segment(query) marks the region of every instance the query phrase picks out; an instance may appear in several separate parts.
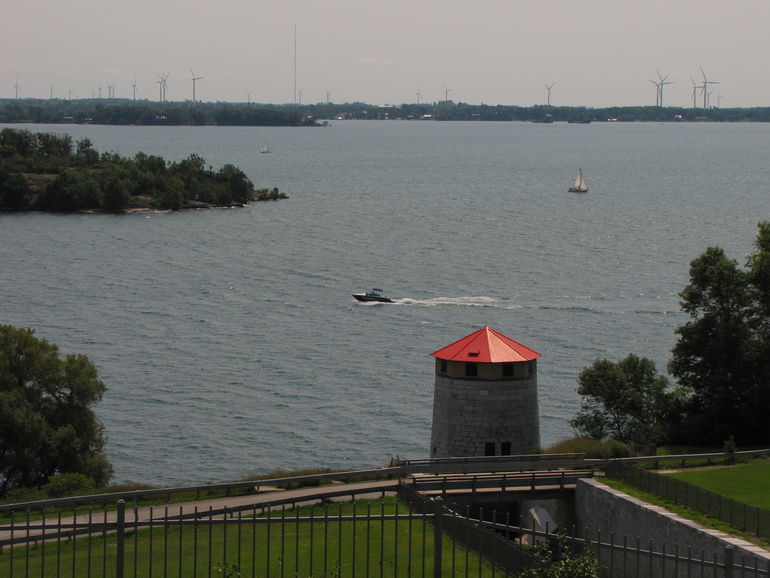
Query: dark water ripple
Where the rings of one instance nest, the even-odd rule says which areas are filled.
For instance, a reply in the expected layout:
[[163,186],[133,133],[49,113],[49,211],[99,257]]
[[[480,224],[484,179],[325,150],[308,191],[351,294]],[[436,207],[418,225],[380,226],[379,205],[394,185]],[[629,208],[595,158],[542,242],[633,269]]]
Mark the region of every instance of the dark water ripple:
[[[109,390],[97,410],[106,427],[117,479],[167,483],[225,480],[245,473],[306,466],[352,467],[380,465],[392,456],[425,457],[429,441],[433,382],[432,352],[487,323],[542,353],[539,376],[542,439],[545,445],[571,434],[567,421],[577,412],[576,373],[599,357],[617,359],[631,352],[650,357],[664,370],[681,316],[678,303],[690,260],[714,244],[742,263],[751,248],[757,221],[768,218],[766,158],[770,147],[770,128],[763,125],[536,125],[509,123],[343,122],[329,129],[92,127],[54,127],[54,131],[89,137],[97,148],[131,155],[140,150],[178,160],[196,152],[216,167],[228,162],[243,168],[258,186],[278,186],[292,198],[237,210],[116,215],[0,215],[0,322],[33,328],[67,352],[83,352],[95,362]],[[397,301],[388,306],[356,304],[350,293],[382,285]],[[565,194],[577,166],[582,166],[592,189],[586,196]],[[256,154],[262,144],[270,144],[272,155]]]

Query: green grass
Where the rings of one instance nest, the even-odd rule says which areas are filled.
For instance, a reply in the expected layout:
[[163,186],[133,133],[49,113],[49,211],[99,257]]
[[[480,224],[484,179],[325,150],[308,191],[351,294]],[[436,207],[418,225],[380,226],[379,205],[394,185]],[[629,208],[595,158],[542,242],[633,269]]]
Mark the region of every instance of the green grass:
[[[273,517],[283,517],[284,521],[268,525],[252,523],[252,518],[244,517],[238,525],[213,524],[166,528],[143,529],[127,535],[125,544],[126,576],[222,576],[217,568],[237,566],[245,576],[360,576],[365,575],[380,576],[380,560],[384,576],[405,575],[421,575],[423,563],[429,576],[433,567],[433,527],[426,520],[355,522],[317,521],[313,524],[291,522],[298,513],[293,509],[272,512]],[[4,550],[0,557],[0,576],[78,576],[99,575],[114,576],[116,545],[116,536],[108,535]],[[475,554],[445,538],[442,559],[443,568],[455,575],[492,576],[492,568]],[[392,497],[380,500],[328,505],[329,515],[358,513],[407,513],[406,507]],[[299,508],[299,515],[319,517],[324,514],[324,505]]]
[[715,469],[702,469],[666,474],[673,477],[715,493],[758,508],[770,510],[770,459],[756,459],[747,463],[743,463],[730,467]]

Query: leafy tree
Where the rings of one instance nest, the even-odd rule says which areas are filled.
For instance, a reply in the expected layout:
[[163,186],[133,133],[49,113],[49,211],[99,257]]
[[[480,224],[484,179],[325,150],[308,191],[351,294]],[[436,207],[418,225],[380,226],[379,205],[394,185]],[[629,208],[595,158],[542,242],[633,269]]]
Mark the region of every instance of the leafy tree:
[[617,363],[604,359],[599,359],[580,373],[578,393],[583,396],[581,410],[570,423],[580,433],[596,439],[613,439],[621,442],[638,444],[659,443],[666,439],[668,426],[675,418],[686,392],[680,388],[668,392],[669,383],[666,377],[657,374],[654,363],[648,359],[631,354]]
[[93,149],[92,141],[86,137],[76,142],[76,150],[75,157],[78,162],[79,163],[84,166],[93,166],[99,161],[99,155],[97,151]]
[[243,171],[231,164],[225,164],[220,171],[218,176],[228,185],[227,189],[230,191],[232,200],[243,203],[248,202],[251,198],[254,188],[252,181],[246,175]]
[[9,210],[14,211],[26,209],[31,200],[31,193],[30,188],[26,180],[20,175],[16,173],[11,173],[0,167],[0,210]]
[[180,177],[167,175],[157,180],[158,189],[153,196],[155,207],[159,209],[164,209],[177,210],[181,209],[185,201],[184,187],[184,183]]
[[764,414],[770,397],[770,360],[767,356],[770,352],[770,223],[760,223],[755,253],[748,258],[748,270],[741,270],[736,261],[727,258],[722,248],[710,247],[690,264],[690,284],[681,292],[683,311],[690,315],[690,320],[678,329],[679,339],[673,350],[669,370],[683,385],[691,389],[693,394],[687,417],[685,434],[689,439],[712,443],[721,442],[732,436],[741,444],[770,442],[770,423]]
[[41,487],[57,474],[79,473],[89,478],[97,485],[104,485],[112,476],[112,468],[103,451],[105,440],[102,424],[97,420],[91,408],[92,404],[100,400],[106,388],[93,365],[85,356],[70,354],[61,359],[57,346],[35,336],[32,329],[18,329],[9,325],[0,325],[0,499],[11,489]]
[[90,174],[73,169],[66,169],[59,177],[48,185],[41,196],[39,208],[52,211],[74,211],[86,209],[100,209],[102,202],[102,191],[97,181]]
[[105,211],[113,213],[119,213],[125,211],[130,205],[131,199],[130,186],[127,180],[116,177],[112,177],[106,181],[102,187],[103,191],[103,207]]
[[580,551],[575,551],[570,546],[563,535],[559,534],[551,540],[540,542],[534,546],[533,553],[534,564],[518,576],[522,578],[598,578],[601,564],[596,556],[590,548],[586,547]]

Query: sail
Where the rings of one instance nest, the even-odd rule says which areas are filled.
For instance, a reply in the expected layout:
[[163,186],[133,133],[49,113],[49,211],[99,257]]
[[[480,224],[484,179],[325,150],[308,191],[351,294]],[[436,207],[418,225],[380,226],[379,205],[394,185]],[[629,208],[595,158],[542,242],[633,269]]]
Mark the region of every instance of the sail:
[[588,190],[588,186],[586,184],[582,173],[582,169],[578,169],[578,172],[574,184],[569,190],[579,192],[584,192]]

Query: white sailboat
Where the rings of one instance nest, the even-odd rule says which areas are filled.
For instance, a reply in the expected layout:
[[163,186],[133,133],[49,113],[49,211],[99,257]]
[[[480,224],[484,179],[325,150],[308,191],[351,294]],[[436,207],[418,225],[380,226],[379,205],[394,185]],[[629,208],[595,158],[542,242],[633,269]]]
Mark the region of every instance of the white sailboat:
[[569,187],[568,192],[581,193],[586,193],[589,189],[583,177],[582,171],[579,167],[578,171],[575,182],[574,182],[573,186]]

